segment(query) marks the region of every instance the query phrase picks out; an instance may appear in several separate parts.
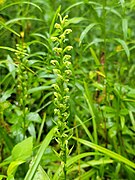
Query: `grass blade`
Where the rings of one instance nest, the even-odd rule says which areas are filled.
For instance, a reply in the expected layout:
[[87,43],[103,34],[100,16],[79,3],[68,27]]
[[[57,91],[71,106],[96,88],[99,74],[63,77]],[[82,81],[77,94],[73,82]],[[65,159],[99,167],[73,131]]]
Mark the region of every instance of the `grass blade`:
[[93,142],[93,138],[91,134],[86,126],[82,120],[81,122],[81,119],[77,116],[76,115],[76,119],[80,124],[80,126],[81,124],[84,129],[90,140]]
[[129,62],[130,60],[130,52],[128,47],[125,41],[121,39],[117,38],[115,38],[116,41],[121,44],[121,45],[125,51],[125,52],[127,56]]
[[68,159],[67,163],[67,167],[68,167],[80,159],[85,157],[94,155],[95,157],[95,153],[97,155],[102,155],[100,153],[90,152],[86,152],[88,153],[83,153],[75,156]]
[[55,126],[47,135],[43,141],[40,147],[34,160],[32,165],[28,171],[24,179],[25,180],[32,180],[33,177],[35,173],[40,161],[42,157],[44,152],[48,146],[53,137],[57,130],[57,129]]
[[54,25],[56,21],[58,14],[59,12],[60,14],[61,6],[59,6],[58,9],[57,9],[55,14],[54,15],[52,22],[50,26],[49,34],[51,35],[54,27]]
[[91,148],[101,152],[116,160],[125,164],[135,169],[135,163],[132,162],[126,158],[122,156],[121,155],[114,152],[98,145],[94,143],[89,142],[89,141],[74,137],[72,138],[87,146]]
[[91,46],[90,49],[90,50],[95,62],[96,66],[98,66],[100,71],[104,74],[105,74],[102,66],[98,58],[97,57],[96,53],[95,52]]
[[91,116],[92,116],[93,127],[94,135],[94,140],[96,144],[97,142],[97,132],[96,121],[94,112],[94,108],[91,96],[89,92],[88,87],[86,82],[84,82],[85,92],[85,96],[84,94],[86,101],[87,101]]
[[89,25],[83,30],[82,34],[81,32],[79,47],[80,46],[84,38],[89,31],[95,26],[99,24],[100,23],[93,23]]

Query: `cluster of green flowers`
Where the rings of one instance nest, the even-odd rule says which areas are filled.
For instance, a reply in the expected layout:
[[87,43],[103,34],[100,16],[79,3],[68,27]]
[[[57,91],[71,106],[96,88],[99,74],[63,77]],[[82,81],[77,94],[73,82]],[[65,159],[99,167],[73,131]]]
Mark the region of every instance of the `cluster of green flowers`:
[[[19,98],[18,100],[18,104],[20,108],[22,111],[23,120],[25,121],[25,116],[28,111],[27,103],[28,97],[28,73],[27,69],[28,65],[28,61],[26,57],[27,57],[27,47],[25,43],[21,44],[17,44],[16,46],[17,50],[15,54],[16,54],[16,58],[17,68],[16,72],[17,74],[17,94]],[[26,126],[25,125],[25,123],[23,123],[22,126]],[[24,128],[26,127],[22,127]]]
[[67,152],[65,152],[67,148],[68,140],[68,133],[67,135],[66,131],[68,128],[67,124],[67,120],[69,116],[69,89],[68,84],[71,73],[72,75],[71,66],[71,61],[70,63],[71,55],[69,55],[69,53],[72,49],[73,47],[68,45],[67,47],[66,45],[67,35],[73,31],[70,29],[65,29],[66,25],[68,16],[66,15],[63,19],[59,14],[60,22],[55,24],[56,32],[55,30],[56,36],[52,36],[51,39],[53,41],[54,45],[53,51],[54,51],[56,59],[50,61],[53,66],[53,72],[56,76],[56,82],[57,83],[53,84],[54,90],[54,102],[55,106],[54,113],[57,117],[58,132],[57,133],[57,140],[60,145],[61,150],[60,155],[60,157],[65,164],[66,160]]

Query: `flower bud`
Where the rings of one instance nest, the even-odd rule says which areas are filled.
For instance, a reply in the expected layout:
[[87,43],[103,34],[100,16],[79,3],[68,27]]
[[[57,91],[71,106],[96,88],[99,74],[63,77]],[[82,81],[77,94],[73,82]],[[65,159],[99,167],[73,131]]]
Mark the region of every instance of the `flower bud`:
[[54,96],[58,99],[62,99],[62,97],[59,93],[55,92],[54,91]]
[[65,34],[64,33],[59,36],[63,41],[65,38]]
[[63,60],[69,60],[71,57],[71,55],[65,55],[63,58]]
[[65,72],[67,75],[71,75],[72,73],[72,71],[70,70],[65,70]]
[[60,91],[60,89],[58,85],[56,84],[51,85],[53,86],[56,91]]
[[58,48],[57,47],[53,48],[54,51],[58,53],[61,53],[62,52],[62,48]]
[[53,42],[58,41],[60,40],[56,37],[51,37],[51,39]]
[[70,29],[66,29],[64,33],[67,34],[71,33],[73,31]]
[[29,112],[28,111],[28,107],[25,107],[25,113]]
[[64,50],[64,52],[72,50],[74,48],[71,46],[67,46]]
[[53,69],[54,74],[58,74],[56,75],[61,74],[61,71],[58,69]]
[[55,64],[59,65],[58,61],[56,60],[51,60],[51,64],[53,65],[57,65]]
[[70,97],[69,96],[65,96],[63,97],[65,101],[69,100]]
[[61,25],[57,23],[55,25],[56,30],[57,29],[61,29]]
[[54,110],[54,114],[59,114],[60,112],[60,110],[55,108]]
[[64,90],[67,94],[69,92],[69,88],[65,88]]
[[60,80],[64,81],[64,79],[62,75],[58,74],[56,75],[58,76]]
[[65,65],[68,70],[69,66],[70,68],[71,62],[67,61],[63,63],[65,64],[63,65]]

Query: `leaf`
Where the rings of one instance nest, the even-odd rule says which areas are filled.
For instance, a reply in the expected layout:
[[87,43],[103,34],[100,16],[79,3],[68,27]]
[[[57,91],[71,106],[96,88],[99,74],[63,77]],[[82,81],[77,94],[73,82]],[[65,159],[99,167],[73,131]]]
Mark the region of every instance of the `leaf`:
[[31,136],[35,139],[36,139],[36,132],[34,123],[30,123],[28,127],[28,130]]
[[10,97],[13,92],[13,91],[14,90],[10,89],[6,91],[5,91],[0,99],[0,102],[4,102]]
[[111,7],[105,7],[106,10],[111,12],[121,18],[122,18],[121,14],[113,8]]
[[120,116],[120,121],[122,129],[124,128],[125,124],[125,117],[124,116]]
[[130,119],[134,130],[135,132],[135,119],[132,111],[129,111],[129,113]]
[[50,180],[49,176],[47,174],[42,167],[42,166],[39,165],[36,173],[33,179],[34,180]]
[[0,139],[2,140],[3,138],[4,142],[4,143],[8,150],[11,152],[12,148],[13,148],[13,144],[12,140],[10,136],[5,129],[0,126]]
[[33,139],[34,138],[30,137],[26,139],[16,145],[15,146],[12,151],[12,157],[14,161],[18,160],[22,161],[26,161],[28,157],[29,158],[31,156],[33,147]]
[[63,13],[64,14],[71,9],[75,7],[83,4],[83,2],[78,2],[74,4],[73,4],[66,9],[65,10]]
[[121,39],[117,38],[115,38],[116,41],[120,43],[123,48],[124,49],[128,59],[129,62],[130,60],[130,52],[128,47],[125,41]]
[[18,52],[23,54],[26,55],[28,55],[26,53],[19,51],[10,47],[2,46],[0,46],[0,49],[10,50],[9,51],[18,53]]
[[97,170],[95,169],[92,169],[88,170],[88,171],[84,173],[80,176],[79,177],[74,179],[74,180],[78,180],[83,179],[83,180],[92,179],[92,175],[93,177],[95,173],[96,175]]
[[70,158],[67,160],[67,165],[66,163],[67,167],[68,167],[74,163],[78,161],[78,160],[88,156],[92,156],[95,155],[93,156],[98,155],[102,155],[100,153],[90,152],[86,152],[88,153],[83,153]]
[[1,179],[6,178],[6,176],[4,175],[0,175],[0,180],[3,180]]
[[32,165],[29,169],[24,179],[25,180],[32,180],[35,173],[37,169],[41,159],[46,149],[49,145],[49,144],[57,130],[57,127],[54,127],[54,128],[50,130],[50,131],[45,138],[42,143],[36,155],[34,160],[33,161]]
[[90,49],[90,50],[95,62],[96,66],[98,66],[99,69],[104,76],[106,76],[103,74],[105,74],[102,66],[98,58],[97,57],[96,53],[95,52],[91,46]]
[[109,133],[108,131],[110,137],[113,138],[115,135],[116,137],[117,131],[117,127],[115,125],[109,129]]
[[1,11],[12,6],[19,4],[28,4],[33,6],[40,10],[42,13],[42,9],[40,8],[41,7],[36,4],[31,2],[27,2],[26,0],[26,2],[18,1],[19,2],[14,2],[7,5],[1,8],[0,11]]
[[[61,14],[64,14],[71,9],[75,7],[86,3],[84,2],[78,2],[74,4],[73,3],[70,7],[69,5],[67,9],[65,9],[65,11]],[[96,2],[90,1],[89,0],[88,4],[91,4],[100,6],[100,4]]]
[[120,115],[124,116],[128,114],[128,109],[124,108],[120,110]]
[[123,9],[125,5],[125,0],[120,0],[120,2]]
[[47,90],[53,88],[50,86],[38,86],[40,87],[36,87],[28,90],[28,94],[33,93],[40,91]]
[[99,24],[100,23],[93,23],[91,24],[85,28],[81,34],[80,38],[80,42],[79,44],[80,46],[82,42],[87,33],[95,26]]
[[19,160],[15,161],[11,162],[11,163],[8,168],[7,173],[8,176],[13,175],[14,175],[16,171],[18,166],[26,161],[17,161]]
[[104,88],[105,88],[103,84],[99,83],[96,81],[94,83],[93,81],[93,86],[97,88],[95,89],[102,90],[103,92]]
[[54,25],[59,13],[60,13],[61,9],[61,4],[57,9],[55,13],[52,21],[50,27],[49,33],[51,36],[54,26]]
[[[86,82],[84,82],[85,92],[84,96],[85,96],[86,101],[87,101],[90,113],[92,117],[93,128],[94,134],[94,140],[96,144],[97,142],[97,126],[96,122],[95,113],[96,115],[94,106],[93,102],[92,97],[88,88],[88,86]],[[96,116],[97,118],[98,116],[99,115]]]
[[135,89],[133,89],[131,90],[127,93],[128,98],[129,97],[135,99]]
[[15,80],[15,66],[13,61],[10,55],[8,55],[7,58],[7,64],[9,71],[12,75],[12,76]]
[[[0,23],[3,27],[11,32],[19,37],[20,37],[20,34],[19,34],[15,31],[6,25],[6,23],[3,23],[1,20]],[[1,29],[1,28],[0,27],[0,29]]]
[[125,41],[127,39],[128,29],[128,20],[124,18],[123,20],[122,18],[122,26],[124,37]]
[[91,46],[94,44],[96,45],[100,43],[104,42],[104,40],[99,38],[94,38],[93,41],[92,41],[84,48],[84,52],[85,51]]
[[37,21],[38,23],[38,21],[43,22],[43,20],[32,17],[18,17],[20,18],[15,18],[10,20],[5,23],[7,25],[14,23],[17,23],[18,21],[25,20]]
[[41,123],[41,118],[37,112],[30,112],[30,113],[26,115],[26,119],[29,121],[40,123]]
[[88,19],[81,17],[75,17],[70,19],[69,19],[67,23],[66,24],[67,27],[69,24],[77,24],[81,22],[82,21],[86,21]]
[[15,180],[13,175],[9,175],[6,180]]
[[78,138],[74,137],[72,138],[87,146],[91,148],[101,152],[118,161],[124,163],[129,166],[133,168],[135,168],[135,163],[134,163],[126,158],[110,150],[100,146],[94,143]]
[[89,138],[93,143],[93,138],[90,132],[83,121],[76,115],[76,120],[81,124]]
[[103,110],[104,116],[107,118],[115,117],[116,115],[116,110],[113,108],[109,106],[103,106],[102,105],[101,110]]

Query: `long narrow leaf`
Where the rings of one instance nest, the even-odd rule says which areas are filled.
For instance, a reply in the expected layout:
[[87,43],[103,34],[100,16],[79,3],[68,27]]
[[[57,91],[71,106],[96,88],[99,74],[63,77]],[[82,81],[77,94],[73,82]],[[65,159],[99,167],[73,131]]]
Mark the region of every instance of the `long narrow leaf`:
[[94,59],[95,63],[99,68],[100,71],[104,74],[105,74],[102,66],[98,58],[97,57],[96,53],[95,52],[92,47],[90,47],[90,51]]
[[93,138],[90,132],[86,126],[83,122],[84,121],[80,121],[82,120],[77,116],[76,115],[77,122],[78,120],[80,124],[80,126],[81,124],[84,129],[86,133],[92,142],[93,142]]
[[93,23],[89,25],[88,25],[81,34],[80,38],[80,42],[79,44],[80,46],[82,42],[87,33],[95,26],[99,24],[100,23]]
[[68,167],[80,159],[85,157],[94,155],[95,157],[95,153],[97,155],[102,155],[100,153],[90,152],[86,152],[88,153],[83,153],[70,158],[67,160],[67,165],[66,163],[67,167]]
[[91,148],[101,152],[118,161],[124,163],[129,166],[133,168],[135,168],[135,163],[134,163],[126,158],[122,156],[121,155],[114,152],[110,150],[100,146],[94,143],[89,142],[89,141],[74,137],[72,138],[87,146]]
[[[62,14],[62,15],[73,8],[83,4],[85,4],[85,2],[78,2],[74,4],[73,4],[66,9],[65,10]],[[96,2],[92,1],[88,1],[88,4],[91,4],[100,6],[100,4]]]
[[0,9],[0,11],[1,11],[12,6],[20,4],[26,4],[31,5],[35,7],[41,11],[42,13],[42,9],[36,4],[31,2],[27,2],[17,1],[19,2],[14,2],[5,6]]
[[50,86],[38,86],[40,87],[36,87],[28,90],[28,94],[34,93],[40,91],[47,90],[53,88]]
[[91,116],[92,116],[92,120],[94,133],[94,140],[96,144],[97,142],[97,132],[96,121],[94,112],[94,108],[92,100],[90,93],[88,89],[88,87],[86,82],[84,82],[85,92],[85,96],[84,94],[86,101],[87,101]]
[[61,6],[59,6],[54,15],[52,22],[50,26],[49,34],[51,35],[53,30],[54,25],[58,15],[59,12],[60,14]]
[[25,180],[32,180],[33,177],[36,171],[40,161],[45,151],[53,137],[57,130],[57,129],[55,126],[47,135],[43,141],[40,147],[34,160],[32,165],[28,171],[24,179]]
[[128,47],[125,41],[121,39],[117,38],[115,38],[116,41],[121,44],[121,45],[125,51],[125,52],[127,56],[129,62],[130,60],[130,52]]
[[11,32],[19,37],[20,37],[20,34],[19,34],[15,31],[6,25],[4,22],[0,21],[0,23],[3,27]]

